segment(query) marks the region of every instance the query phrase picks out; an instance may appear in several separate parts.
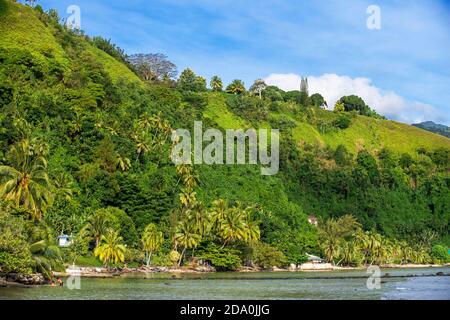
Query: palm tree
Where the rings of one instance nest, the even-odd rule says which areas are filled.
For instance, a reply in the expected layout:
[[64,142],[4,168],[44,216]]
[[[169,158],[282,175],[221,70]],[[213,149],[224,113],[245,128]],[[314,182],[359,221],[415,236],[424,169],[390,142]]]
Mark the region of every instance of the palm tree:
[[51,228],[43,222],[36,224],[30,220],[27,227],[30,244],[29,248],[31,253],[34,264],[34,268],[39,272],[47,279],[52,279],[52,271],[63,266],[63,261],[60,249],[56,244],[54,235]]
[[39,144],[34,141],[23,140],[12,147],[7,157],[11,166],[4,165],[0,166],[0,178],[3,178],[0,188],[0,197],[7,201],[11,201],[17,206],[21,206],[31,211],[34,219],[40,220],[48,207],[51,205],[53,197],[50,191],[51,190],[47,170],[47,162],[44,156],[46,147],[45,145]]
[[246,224],[246,242],[249,243],[255,243],[259,241],[261,236],[261,232],[259,227],[260,223],[259,221],[248,221]]
[[219,222],[219,228],[217,231],[218,234],[223,241],[223,248],[229,243],[235,241],[245,241],[247,238],[246,221],[243,213],[239,208],[233,207],[227,211],[225,218]]
[[56,174],[53,180],[54,194],[55,192],[56,197],[60,197],[65,199],[68,201],[72,200],[73,194],[74,193],[73,184],[68,174],[64,172],[59,172],[61,173]]
[[185,210],[184,213],[186,219],[188,223],[192,224],[195,232],[203,237],[209,232],[211,224],[210,223],[211,219],[208,213],[205,209],[203,203],[198,202],[190,209]]
[[195,226],[190,223],[184,221],[178,225],[178,229],[174,236],[175,247],[181,246],[182,251],[178,265],[180,266],[184,256],[186,249],[191,249],[197,247],[197,246],[201,240],[201,235],[195,232]]
[[328,262],[334,263],[334,258],[338,256],[340,252],[341,239],[334,237],[330,236],[322,240],[320,246]]
[[222,91],[223,88],[223,84],[221,78],[217,76],[213,76],[211,79],[210,84],[210,86],[213,91],[218,91],[216,92]]
[[142,240],[141,238],[143,248],[145,252],[146,264],[149,267],[151,260],[152,253],[159,249],[162,244],[164,240],[163,233],[157,229],[156,225],[152,224],[150,224],[146,226],[142,235]]
[[257,242],[260,238],[259,222],[252,220],[251,214],[253,211],[253,207],[248,207],[244,208],[242,204],[238,202],[234,207],[230,208],[226,200],[220,199],[213,202],[213,206],[211,210],[211,227],[214,231],[223,241],[223,248],[229,243],[235,241],[242,241],[248,243]]
[[196,192],[193,192],[192,189],[186,188],[188,189],[182,189],[182,193],[179,196],[180,201],[183,207],[187,208],[191,208],[195,205],[197,201],[196,196]]
[[52,279],[52,271],[58,267],[61,267],[63,264],[62,256],[59,248],[56,244],[49,242],[45,240],[41,240],[30,245],[30,251],[37,271],[44,275],[46,279]]
[[150,116],[146,114],[134,124],[134,133],[132,136],[133,140],[135,140],[136,146],[137,157],[136,161],[138,161],[141,154],[147,153],[151,150],[160,150],[172,133],[172,128],[167,120],[163,120],[160,114],[154,116]]
[[103,209],[98,209],[93,215],[88,218],[88,222],[86,226],[85,225],[85,229],[95,240],[95,247],[97,248],[100,242],[102,236],[106,234],[108,230],[112,225],[113,221],[110,215],[107,211]]
[[94,256],[99,258],[105,265],[107,268],[111,262],[115,264],[122,262],[124,262],[126,249],[125,245],[123,245],[123,238],[119,236],[119,232],[112,229],[108,229],[105,235],[102,235],[100,244],[94,251]]
[[341,262],[348,265],[357,262],[358,249],[356,244],[352,241],[342,241],[340,245],[339,254],[340,261],[336,264],[339,265]]
[[345,239],[351,237],[360,227],[360,225],[354,217],[350,215],[345,215],[337,219],[332,218],[328,220],[324,223],[319,224],[319,234],[321,241],[320,245],[326,257],[329,262],[333,263],[335,258],[339,256],[341,249],[340,247]]
[[226,89],[227,92],[235,95],[243,93],[246,90],[245,87],[244,83],[240,80],[233,80],[233,82],[228,85]]
[[150,146],[147,137],[144,135],[146,134],[142,132],[139,134],[134,134],[132,137],[135,142],[136,152],[137,153],[136,162],[138,162],[141,155],[146,153],[150,151],[151,147]]
[[211,210],[211,222],[213,226],[213,228],[217,230],[218,229],[220,224],[225,218],[229,209],[228,203],[225,199],[221,199],[213,201],[213,206]]
[[184,165],[178,165],[176,168],[177,173],[180,177],[180,178],[177,184],[182,180],[184,185],[187,189],[194,189],[199,183],[199,179],[197,174],[195,174],[194,169],[193,171],[192,166]]
[[116,159],[116,167],[120,169],[120,170],[124,172],[130,169],[131,165],[131,162],[129,158],[123,157],[119,154],[117,154]]
[[357,235],[357,240],[359,241],[364,257],[364,264],[373,264],[377,259],[378,252],[381,245],[381,240],[375,232],[364,232],[360,231]]

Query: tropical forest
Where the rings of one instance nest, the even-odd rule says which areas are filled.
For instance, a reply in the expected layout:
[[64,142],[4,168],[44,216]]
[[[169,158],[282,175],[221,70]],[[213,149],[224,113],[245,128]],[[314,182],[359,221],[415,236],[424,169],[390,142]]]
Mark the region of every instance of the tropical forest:
[[[208,80],[191,69],[179,70],[165,53],[153,52],[129,54],[101,35],[93,37],[66,27],[55,10],[44,11],[40,5],[30,6],[7,0],[0,0],[0,274],[40,274],[47,279],[71,266],[106,268],[112,270],[159,267],[182,270],[202,265],[218,271],[234,271],[249,268],[264,270],[301,265],[314,255],[335,266],[350,267],[396,264],[444,264],[449,262],[450,228],[450,139],[410,125],[386,119],[357,95],[344,96],[334,105],[328,105],[320,93],[310,92],[306,76],[298,90],[286,91],[257,79],[251,84],[238,79],[223,84],[220,74]],[[174,164],[171,159],[172,132],[180,127],[193,131],[195,121],[202,121],[205,128],[228,129],[271,128],[280,130],[279,173],[271,176],[261,175],[259,166],[251,164],[238,165]],[[61,246],[61,237],[66,237],[69,244]]]

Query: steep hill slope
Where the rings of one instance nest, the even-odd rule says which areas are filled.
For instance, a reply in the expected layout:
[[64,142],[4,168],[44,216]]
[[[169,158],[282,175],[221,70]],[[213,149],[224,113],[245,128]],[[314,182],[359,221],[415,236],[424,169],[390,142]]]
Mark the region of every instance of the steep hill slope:
[[[284,102],[274,105],[265,100],[263,117],[247,117],[247,109],[230,107],[232,95],[208,91],[205,87],[195,91],[181,89],[180,82],[144,83],[127,66],[93,45],[88,37],[68,32],[53,19],[37,10],[10,1],[0,0],[0,164],[15,165],[8,155],[13,147],[25,139],[47,146],[48,173],[51,181],[73,191],[71,201],[55,191],[57,199],[43,217],[59,234],[69,229],[77,231],[96,210],[112,207],[123,209],[129,230],[136,230],[134,235],[122,234],[130,244],[138,246],[136,231],[140,232],[150,223],[156,223],[165,233],[167,241],[174,230],[174,212],[180,212],[180,194],[185,191],[181,177],[169,157],[172,144],[166,133],[175,128],[192,128],[194,121],[203,120],[212,126],[227,128],[273,127],[288,126],[282,133],[280,173],[274,176],[261,176],[259,167],[248,165],[193,166],[193,177],[199,177],[193,196],[209,209],[215,200],[222,198],[233,204],[238,201],[256,208],[262,240],[275,246],[293,260],[301,252],[318,252],[317,230],[307,223],[307,215],[314,214],[323,218],[353,214],[366,230],[373,229],[392,238],[409,239],[423,230],[431,230],[441,238],[448,234],[450,222],[449,160],[450,140],[446,138],[401,123],[348,114],[349,126],[343,129],[328,126],[344,115],[316,108],[304,108],[300,104]],[[257,98],[241,94],[252,103],[243,106],[250,109],[262,101]],[[386,147],[395,153],[380,152]]]
[[[288,110],[282,110],[277,112],[270,112],[269,117],[284,117],[294,121],[296,126],[292,130],[292,134],[297,142],[301,142],[316,143],[322,146],[328,146],[335,148],[339,145],[345,145],[351,152],[356,152],[364,148],[374,151],[380,150],[385,147],[399,154],[404,153],[409,153],[414,156],[419,148],[434,149],[442,148],[450,150],[450,139],[406,124],[394,121],[377,119],[364,116],[357,115],[353,117],[349,128],[342,130],[334,130],[330,132],[320,132],[317,126],[293,113]],[[226,104],[226,99],[222,94],[212,93],[209,97],[209,103],[204,113],[205,117],[211,118],[219,125],[226,129],[231,128],[246,128],[251,126],[246,120],[230,111]],[[322,121],[331,120],[337,116],[333,112],[316,108],[314,111],[314,123]],[[262,127],[271,126],[266,123],[260,123]]]
[[[0,47],[4,48],[23,49],[29,50],[32,54],[41,58],[52,57],[64,67],[69,68],[69,59],[57,36],[57,31],[55,29],[60,27],[54,25],[45,19],[45,15],[40,14],[37,10],[33,10],[32,8],[5,0],[1,0],[0,23]],[[113,81],[116,82],[122,79],[128,82],[135,82],[140,83],[140,79],[124,65],[104,52],[95,47],[87,41],[82,42],[85,51],[93,55],[104,67]]]

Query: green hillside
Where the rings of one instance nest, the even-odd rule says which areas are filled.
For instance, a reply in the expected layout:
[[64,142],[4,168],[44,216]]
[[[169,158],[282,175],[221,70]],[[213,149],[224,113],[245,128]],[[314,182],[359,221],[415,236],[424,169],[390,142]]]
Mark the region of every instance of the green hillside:
[[[121,263],[143,264],[151,255],[156,265],[189,264],[199,258],[206,260],[221,270],[233,270],[242,265],[254,264],[263,267],[305,262],[305,252],[321,255],[331,262],[355,265],[378,263],[418,263],[442,261],[431,250],[437,245],[447,245],[450,240],[450,139],[408,125],[386,120],[372,112],[359,114],[353,110],[328,111],[314,105],[306,92],[288,93],[266,87],[260,95],[247,91],[238,81],[226,89],[220,84],[213,90],[207,88],[205,79],[186,68],[177,78],[167,75],[147,80],[116,46],[102,47],[92,37],[62,27],[54,11],[44,13],[40,7],[32,8],[7,0],[0,0],[0,273],[44,271],[52,264],[53,270],[75,261],[92,261],[103,244],[110,242],[127,244]],[[278,175],[262,176],[259,165],[176,165],[170,160],[172,130],[179,128],[193,129],[194,121],[203,121],[206,127],[224,128],[280,128],[280,166]],[[73,234],[77,243],[57,256],[48,257],[57,235]],[[370,252],[363,245],[375,241],[390,251]],[[155,237],[158,247],[151,252],[145,241]],[[308,215],[314,215],[321,221],[318,227],[308,222]]]
[[[64,49],[61,44],[61,27],[52,23],[46,16],[37,11],[29,7],[12,2],[3,0],[1,6],[0,33],[2,36],[0,39],[0,47],[4,48],[21,49],[29,50],[32,54],[43,59],[52,58],[65,68],[69,68],[69,59]],[[140,83],[140,79],[131,71],[125,66],[104,52],[96,48],[91,44],[86,41],[80,44],[85,47],[83,51],[88,52],[94,56],[96,60],[102,64],[114,82],[116,82],[122,79],[129,82],[135,82]]]
[[[366,149],[374,151],[380,150],[385,147],[399,154],[404,153],[409,153],[414,156],[419,148],[434,149],[442,148],[450,149],[450,139],[406,124],[388,120],[383,120],[357,115],[353,118],[349,128],[335,132],[325,133],[320,133],[316,126],[307,121],[303,121],[289,111],[271,112],[271,116],[277,117],[283,116],[295,122],[296,127],[292,129],[292,134],[296,141],[301,142],[316,143],[322,146],[328,146],[335,148],[339,145],[345,145],[350,151],[355,152],[362,149]],[[225,129],[232,128],[245,128],[250,127],[249,122],[237,115],[232,113],[227,107],[225,97],[220,94],[214,93],[209,96],[208,105],[204,113],[205,116],[212,119],[219,125]],[[322,119],[332,119],[336,117],[334,112],[324,110],[316,108],[313,112],[315,112],[316,122]],[[268,126],[260,123],[261,127],[266,127]]]

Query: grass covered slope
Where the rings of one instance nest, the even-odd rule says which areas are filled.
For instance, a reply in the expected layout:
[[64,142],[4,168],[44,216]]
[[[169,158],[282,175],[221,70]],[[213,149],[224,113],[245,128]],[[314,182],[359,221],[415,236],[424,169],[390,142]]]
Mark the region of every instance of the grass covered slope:
[[[450,149],[450,139],[415,127],[393,121],[375,119],[363,116],[354,117],[349,128],[335,132],[320,133],[317,127],[306,121],[301,121],[289,112],[281,111],[277,113],[270,113],[275,117],[279,115],[285,116],[296,123],[296,127],[292,129],[292,134],[295,140],[299,142],[304,141],[334,148],[341,144],[346,146],[350,151],[355,152],[363,148],[371,150],[377,150],[386,147],[398,153],[409,153],[414,154],[418,148],[436,149],[441,148]],[[41,58],[52,57],[63,66],[68,67],[70,62],[64,49],[55,36],[56,31],[54,26],[49,23],[45,24],[39,17],[40,13],[32,8],[8,1],[0,0],[0,47],[5,48],[25,49]],[[208,106],[202,115],[212,120],[224,129],[252,127],[250,123],[227,108],[226,99],[222,93],[208,93]],[[120,81],[141,83],[140,79],[125,65],[85,40],[82,44],[86,52],[92,55],[98,63],[102,64],[104,68],[114,83]],[[333,117],[332,112],[318,109],[315,113],[316,121]],[[268,127],[268,123],[260,123],[259,127]]]
[[[450,223],[450,153],[439,149],[449,150],[449,140],[403,124],[356,115],[350,112],[331,112],[291,99],[274,100],[266,96],[262,99],[243,90],[235,95],[208,91],[204,80],[185,69],[177,80],[140,81],[126,65],[125,53],[120,54],[79,33],[71,32],[60,26],[55,16],[8,1],[2,12],[0,40],[0,165],[10,167],[12,172],[23,169],[21,158],[30,163],[44,158],[46,179],[30,186],[41,186],[24,201],[19,197],[14,204],[4,204],[5,197],[0,197],[0,215],[8,209],[8,216],[0,221],[23,216],[23,222],[42,219],[44,223],[27,224],[30,228],[49,230],[48,239],[64,233],[80,235],[98,219],[110,222],[113,232],[106,235],[113,242],[117,234],[127,246],[127,263],[142,263],[142,232],[153,223],[163,235],[163,243],[156,261],[171,264],[174,255],[179,263],[204,252],[226,254],[230,259],[229,268],[239,266],[235,259],[245,261],[274,256],[279,258],[263,264],[270,266],[304,261],[304,252],[324,255],[323,239],[317,228],[308,223],[307,216],[313,214],[322,219],[352,215],[365,231],[377,232],[393,240],[397,239],[418,243],[417,238],[428,239],[431,233],[437,241],[449,235]],[[280,149],[280,172],[273,176],[262,176],[257,165],[210,165],[176,166],[170,159],[172,130],[182,128],[193,129],[194,121],[204,121],[204,127],[230,129],[271,127],[281,130]],[[31,244],[42,241],[41,232],[14,230]],[[0,171],[0,185],[14,185],[19,181]],[[29,31],[20,25],[24,14],[35,27]],[[87,246],[78,260],[91,264]],[[211,225],[209,216],[214,211],[220,224]],[[139,81],[140,85],[123,82],[120,78]],[[91,230],[88,237],[91,243],[96,240]],[[23,267],[31,265],[24,255]],[[51,49],[40,48],[46,42]],[[404,261],[420,261],[409,257]],[[430,249],[431,242],[422,246]],[[427,149],[417,152],[418,146]]]
[[36,11],[29,7],[4,0],[0,0],[0,7],[3,9],[0,12],[0,47],[18,49],[27,49],[33,54],[42,57],[53,57],[59,62],[65,66],[68,62],[63,49],[54,36],[54,31],[50,26],[46,26],[38,17]]
[[386,147],[398,153],[408,153],[415,154],[418,148],[435,149],[441,148],[450,149],[450,140],[432,133],[421,130],[409,125],[393,121],[375,119],[363,116],[357,116],[348,129],[343,130],[333,133],[323,135],[323,141],[334,148],[341,144],[345,145],[351,150],[356,150],[362,146],[368,149],[375,150]]
[[[450,139],[406,124],[394,121],[378,119],[365,116],[353,115],[350,126],[346,129],[321,133],[315,123],[333,120],[336,116],[335,112],[315,108],[311,110],[313,120],[309,121],[282,107],[278,112],[270,111],[269,118],[285,118],[296,123],[292,131],[292,137],[298,142],[316,143],[323,147],[328,146],[334,149],[339,145],[343,145],[350,151],[354,153],[362,149],[367,149],[373,151],[378,151],[385,147],[398,154],[408,153],[414,156],[419,148],[432,150],[441,148],[450,150]],[[203,116],[210,118],[224,129],[235,128],[247,128],[251,127],[248,121],[229,110],[226,103],[226,94],[210,93],[208,103]],[[266,121],[257,123],[258,127],[269,127]]]
[[[65,68],[69,68],[70,63],[70,59],[57,36],[58,32],[57,28],[62,28],[57,26],[46,20],[46,16],[28,6],[24,6],[7,0],[0,0],[0,47],[7,49],[24,49],[29,51],[35,56],[42,58],[52,58]],[[89,41],[80,42],[86,52],[94,56],[96,61],[102,64],[104,68],[114,83],[121,81],[141,83],[141,80],[129,68],[106,53],[92,45]]]

